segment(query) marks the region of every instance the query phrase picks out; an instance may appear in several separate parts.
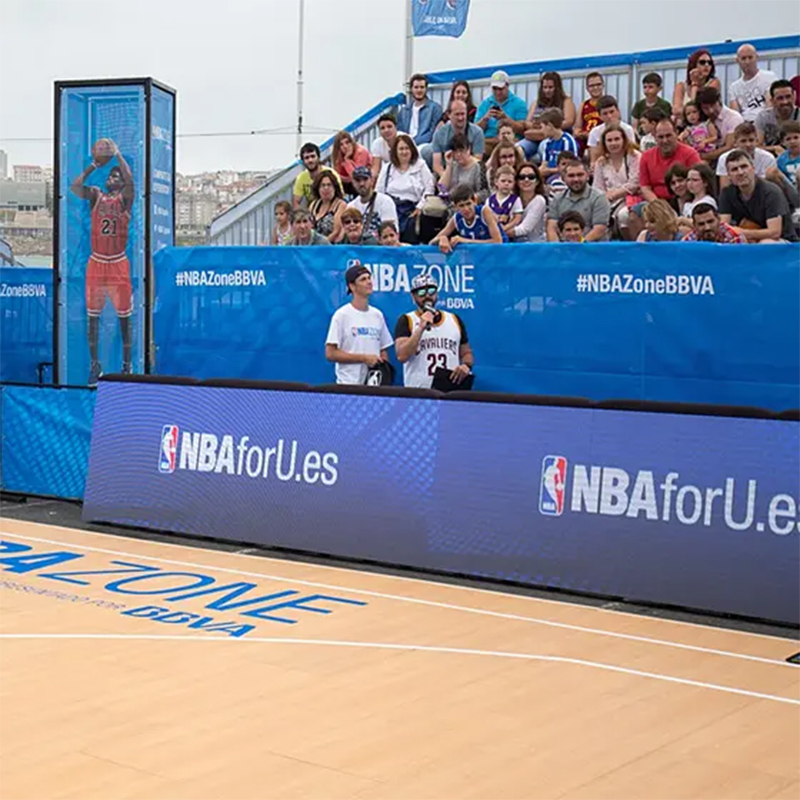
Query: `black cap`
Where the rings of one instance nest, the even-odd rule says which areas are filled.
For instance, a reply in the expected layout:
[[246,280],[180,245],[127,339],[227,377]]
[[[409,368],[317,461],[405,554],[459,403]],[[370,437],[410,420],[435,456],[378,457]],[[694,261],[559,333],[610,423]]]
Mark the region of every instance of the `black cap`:
[[369,269],[361,264],[358,260],[353,260],[347,270],[345,276],[346,284],[348,288],[346,293],[351,294],[350,285],[354,283],[361,275],[370,273]]

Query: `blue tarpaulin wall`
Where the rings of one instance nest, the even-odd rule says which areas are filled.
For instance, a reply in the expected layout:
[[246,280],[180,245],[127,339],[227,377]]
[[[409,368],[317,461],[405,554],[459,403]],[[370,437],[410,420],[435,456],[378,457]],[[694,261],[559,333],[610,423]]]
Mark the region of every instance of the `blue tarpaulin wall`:
[[585,396],[593,399],[622,398],[755,405],[777,410],[797,407],[800,378],[800,246],[741,246],[674,243],[670,244],[558,245],[460,246],[447,258],[434,248],[246,247],[167,248],[155,256],[156,294],[154,317],[157,373],[194,376],[333,382],[333,366],[324,360],[324,345],[331,313],[347,300],[343,276],[349,262],[357,257],[374,272],[376,289],[372,303],[383,311],[392,331],[397,317],[413,308],[408,292],[410,279],[426,269],[441,279],[440,306],[462,315],[476,356],[476,390]]
[[39,369],[40,365],[53,363],[53,270],[48,268],[7,267],[0,269],[0,382],[38,383],[40,375],[44,382],[52,381],[52,366]]

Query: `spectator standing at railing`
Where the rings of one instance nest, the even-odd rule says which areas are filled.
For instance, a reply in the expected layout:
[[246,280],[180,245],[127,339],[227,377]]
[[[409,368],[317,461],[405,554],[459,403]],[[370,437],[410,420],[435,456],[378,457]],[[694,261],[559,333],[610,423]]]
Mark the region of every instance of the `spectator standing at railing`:
[[686,80],[676,84],[673,96],[672,107],[673,120],[677,125],[681,125],[684,102],[696,101],[698,92],[707,87],[713,87],[720,90],[720,83],[715,74],[715,67],[712,55],[708,50],[700,49],[691,54],[688,61]]
[[321,171],[328,171],[334,176],[341,186],[341,181],[338,174],[332,168],[322,165],[319,147],[313,143],[305,143],[300,149],[300,158],[305,168],[296,178],[293,189],[293,208],[308,207],[313,200],[312,189],[314,181]]
[[730,107],[742,114],[745,121],[754,121],[760,111],[768,106],[769,88],[777,78],[776,74],[768,70],[760,70],[758,64],[758,55],[754,46],[750,44],[744,44],[738,48],[736,58],[742,74],[740,78],[735,81],[730,85],[728,98]]
[[662,89],[663,83],[661,75],[654,72],[649,72],[643,77],[642,81],[644,97],[635,103],[631,112],[632,118],[632,124],[637,133],[642,134],[643,132],[639,127],[645,111],[649,109],[658,108],[667,116],[672,115],[672,107],[668,100],[658,96]]
[[741,115],[736,111],[723,105],[719,89],[709,86],[698,92],[696,100],[704,116],[713,123],[717,131],[718,139],[716,148],[707,152],[702,155],[703,159],[714,165],[721,154],[733,148],[734,132],[736,127],[744,121]]
[[616,123],[624,130],[628,140],[635,144],[637,140],[637,134],[632,126],[622,121],[617,99],[610,95],[606,95],[600,99],[598,105],[602,123],[594,128],[588,136],[587,144],[590,151],[590,163],[592,167],[600,154],[599,144],[607,124]]
[[515,242],[541,242],[546,240],[546,213],[547,203],[544,183],[537,167],[528,163],[523,163],[516,171],[516,182],[517,194],[521,202],[523,209],[522,219],[519,223],[508,228],[507,233],[509,239]]
[[440,105],[428,97],[428,78],[422,74],[414,74],[409,81],[409,87],[410,95],[409,102],[398,110],[397,123],[398,131],[408,134],[420,150],[420,153],[427,162],[432,159],[432,149],[431,144],[436,127],[442,116],[442,109]]
[[598,72],[590,72],[586,77],[585,81],[589,96],[583,103],[578,113],[573,133],[583,152],[587,144],[587,138],[592,129],[602,123],[602,119],[600,115],[598,105],[600,98],[604,95],[605,87],[603,76]]
[[413,277],[411,293],[415,306],[414,311],[400,316],[395,326],[395,348],[398,360],[403,364],[403,384],[407,387],[432,388],[436,369],[447,369],[452,382],[458,386],[469,375],[474,364],[474,358],[465,325],[457,314],[435,309],[438,298],[438,283],[431,275],[425,274]]
[[351,301],[334,312],[326,339],[325,352],[327,360],[335,363],[336,383],[341,384],[365,384],[370,368],[388,360],[388,348],[392,346],[393,340],[382,312],[368,303],[373,290],[372,276],[368,269],[356,261],[346,271],[345,278],[348,294],[352,295]]
[[766,108],[759,112],[755,122],[759,137],[759,143],[777,157],[784,151],[781,145],[781,125],[787,121],[800,121],[800,108],[795,103],[795,92],[789,80],[779,79],[771,84],[770,88],[771,108]]
[[729,225],[721,221],[716,204],[704,203],[699,203],[692,209],[692,216],[693,230],[684,237],[682,241],[689,242],[701,241],[721,244],[728,243],[746,244],[747,241],[744,236]]
[[384,163],[388,163],[390,159],[390,152],[398,133],[396,119],[394,115],[390,113],[384,113],[378,118],[379,137],[374,140],[371,146],[370,150],[372,157],[372,174],[376,179]]
[[641,156],[635,144],[629,140],[624,130],[618,123],[607,123],[600,142],[600,155],[595,164],[594,171],[593,186],[604,194],[609,202],[613,221],[622,238],[627,238],[629,219],[629,206],[634,205],[640,200],[639,191],[639,163]]
[[355,208],[360,212],[363,218],[363,237],[375,238],[381,221],[391,220],[398,224],[398,218],[395,204],[389,196],[374,189],[372,174],[368,167],[358,167],[353,174],[353,183],[357,196],[348,204],[348,208]]
[[383,165],[377,183],[377,188],[392,199],[396,208],[398,220],[398,228],[402,241],[409,243],[416,243],[416,223],[426,198],[434,193],[434,181],[433,176],[425,161],[420,156],[413,139],[409,134],[401,133],[396,137],[390,153],[390,161]]
[[743,150],[736,149],[729,154],[726,163],[730,184],[720,193],[719,208],[722,221],[739,229],[749,243],[772,243],[786,241],[797,241],[791,217],[791,210],[783,192],[771,182],[757,177],[750,156]]
[[450,110],[450,120],[436,131],[432,144],[433,156],[433,172],[437,175],[442,175],[445,170],[445,154],[451,152],[454,137],[460,134],[466,138],[471,152],[474,156],[479,158],[483,156],[485,147],[484,133],[480,127],[467,120],[467,104],[460,100],[452,100]]
[[478,108],[476,116],[476,123],[484,132],[486,152],[490,153],[497,143],[498,139],[498,123],[503,122],[512,126],[515,135],[522,137],[527,126],[526,120],[527,108],[526,102],[510,91],[508,74],[500,69],[492,74],[490,87],[492,94],[483,100]]
[[547,213],[547,239],[553,242],[559,241],[558,220],[566,211],[576,211],[581,214],[585,221],[584,237],[586,242],[603,241],[607,238],[608,226],[611,212],[610,205],[604,193],[589,185],[589,177],[586,167],[582,161],[576,159],[568,162],[565,171],[565,180],[568,190],[557,196],[551,198]]
[[341,131],[335,135],[332,150],[332,165],[341,178],[342,187],[345,194],[354,194],[352,183],[352,173],[359,166],[371,167],[372,161],[372,156],[368,149],[355,141],[349,131]]

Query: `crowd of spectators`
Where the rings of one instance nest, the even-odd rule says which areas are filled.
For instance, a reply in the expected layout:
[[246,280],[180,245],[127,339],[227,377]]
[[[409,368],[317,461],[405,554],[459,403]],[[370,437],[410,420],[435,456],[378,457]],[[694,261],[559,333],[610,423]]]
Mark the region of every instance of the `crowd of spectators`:
[[703,240],[724,243],[772,243],[798,240],[800,229],[800,113],[792,82],[760,68],[754,46],[740,46],[736,57],[741,73],[723,98],[712,54],[703,48],[689,56],[685,78],[676,85],[671,101],[663,97],[663,77],[654,71],[643,75],[641,98],[632,106],[630,120],[623,120],[617,98],[607,93],[603,74],[593,71],[585,76],[586,98],[577,109],[557,71],[542,74],[535,102],[530,106],[511,90],[509,76],[502,69],[491,75],[489,95],[476,106],[470,84],[460,79],[453,86],[445,109],[429,97],[427,77],[418,74],[409,79],[409,101],[394,114],[384,113],[378,120],[379,135],[368,150],[344,130],[334,138],[331,166],[322,165],[318,146],[308,142],[299,152],[304,168],[295,181],[293,203],[276,204],[272,244],[436,244],[446,253],[461,242],[600,242],[612,239],[646,242]]

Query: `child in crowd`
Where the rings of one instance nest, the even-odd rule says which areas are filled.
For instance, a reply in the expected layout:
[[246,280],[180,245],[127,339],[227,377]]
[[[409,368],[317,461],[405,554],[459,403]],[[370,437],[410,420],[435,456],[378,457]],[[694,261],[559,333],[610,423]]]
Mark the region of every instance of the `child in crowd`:
[[503,144],[514,145],[522,156],[524,159],[524,150],[517,144],[517,140],[512,125],[507,122],[501,122],[498,127],[498,145]]
[[712,120],[704,119],[698,104],[694,102],[686,102],[683,109],[684,131],[678,136],[681,141],[695,149],[700,156],[715,149],[718,139],[718,132]]
[[782,145],[786,150],[777,158],[777,166],[793,187],[798,187],[799,192],[798,181],[798,174],[800,174],[800,121],[790,120],[781,125],[782,139]]
[[655,128],[658,122],[663,119],[668,118],[659,108],[651,108],[645,110],[639,120],[639,129],[641,133],[639,144],[640,149],[643,153],[657,145],[655,137]]
[[515,170],[511,167],[506,165],[498,168],[495,174],[495,185],[496,191],[490,195],[487,202],[489,207],[495,215],[498,223],[506,232],[521,222],[523,214],[523,208],[520,198],[514,193],[515,181]]
[[577,143],[573,135],[563,132],[563,114],[558,108],[549,108],[540,115],[546,137],[539,145],[539,155],[541,162],[541,170],[542,176],[549,185],[559,173],[558,164],[558,156],[565,151],[572,153],[576,157],[580,156]]
[[584,243],[585,218],[579,212],[575,211],[566,211],[558,220],[557,224],[560,240],[561,242],[576,243]]
[[378,237],[379,243],[383,246],[406,246],[406,244],[401,242],[396,224],[393,220],[385,220],[378,226]]
[[429,244],[438,245],[444,254],[452,252],[453,248],[460,243],[494,243],[498,244],[509,241],[488,205],[477,205],[475,196],[469,186],[460,183],[452,192],[451,199],[456,211],[443,229]]
[[642,79],[644,98],[635,103],[632,110],[632,123],[640,135],[644,132],[641,124],[645,111],[659,108],[668,118],[672,113],[672,106],[666,99],[659,97],[663,84],[661,75],[654,72],[649,72]]
[[271,244],[276,245],[287,245],[293,236],[292,223],[292,211],[291,204],[286,201],[280,201],[275,204],[274,210],[275,224],[272,236]]

